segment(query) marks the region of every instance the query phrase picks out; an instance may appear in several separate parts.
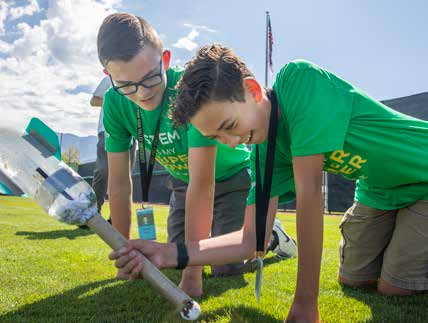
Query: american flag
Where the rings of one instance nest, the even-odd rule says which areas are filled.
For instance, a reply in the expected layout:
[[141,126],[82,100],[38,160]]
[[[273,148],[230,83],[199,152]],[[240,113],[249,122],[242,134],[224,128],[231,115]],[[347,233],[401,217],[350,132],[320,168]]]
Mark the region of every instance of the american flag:
[[268,24],[267,28],[268,46],[268,62],[271,72],[273,72],[273,65],[272,56],[273,42],[274,44],[272,30],[271,25],[270,16],[268,13]]

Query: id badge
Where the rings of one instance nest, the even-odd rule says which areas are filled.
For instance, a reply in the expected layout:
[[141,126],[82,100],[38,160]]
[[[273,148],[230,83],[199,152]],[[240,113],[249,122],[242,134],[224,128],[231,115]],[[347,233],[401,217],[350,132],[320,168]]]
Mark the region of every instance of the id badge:
[[145,240],[156,240],[156,231],[155,227],[154,218],[153,208],[149,206],[148,206],[136,210],[136,212],[138,227],[139,235],[140,239]]

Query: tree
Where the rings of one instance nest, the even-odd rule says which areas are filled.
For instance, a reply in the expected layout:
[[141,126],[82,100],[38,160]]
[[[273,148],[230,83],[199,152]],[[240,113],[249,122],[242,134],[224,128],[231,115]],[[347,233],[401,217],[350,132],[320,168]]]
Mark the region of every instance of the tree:
[[70,145],[62,154],[61,157],[64,162],[68,164],[73,164],[78,165],[80,162],[80,152],[74,145]]

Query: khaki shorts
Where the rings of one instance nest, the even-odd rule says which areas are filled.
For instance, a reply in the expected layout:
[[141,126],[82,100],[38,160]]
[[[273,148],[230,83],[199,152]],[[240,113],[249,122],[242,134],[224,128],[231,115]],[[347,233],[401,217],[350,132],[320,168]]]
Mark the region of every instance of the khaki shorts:
[[340,245],[340,258],[339,275],[347,280],[358,281],[374,280],[381,277],[390,284],[400,288],[412,290],[428,290],[428,201],[418,201],[412,205],[403,209],[386,211],[372,208],[356,202],[345,214],[340,225],[342,237]]

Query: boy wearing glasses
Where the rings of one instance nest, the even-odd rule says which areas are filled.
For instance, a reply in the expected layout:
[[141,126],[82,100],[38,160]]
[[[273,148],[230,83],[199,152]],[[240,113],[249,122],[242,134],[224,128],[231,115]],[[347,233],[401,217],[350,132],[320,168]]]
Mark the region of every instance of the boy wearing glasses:
[[[172,191],[168,221],[168,238],[169,242],[195,241],[239,230],[243,224],[245,205],[250,183],[248,171],[249,161],[249,152],[243,144],[230,147],[204,137],[193,126],[177,128],[173,125],[169,110],[175,99],[176,93],[175,86],[183,73],[179,68],[169,68],[170,52],[163,49],[161,39],[149,24],[141,18],[128,14],[112,14],[105,19],[99,30],[97,42],[99,59],[111,81],[113,87],[104,96],[104,121],[109,168],[109,192],[111,213],[113,224],[125,237],[129,238],[131,219],[131,186],[129,164],[129,150],[132,137],[141,138],[140,149],[148,151],[151,157],[156,155],[156,160],[165,167],[171,176],[170,187]],[[180,287],[191,296],[200,296],[202,292],[202,266],[184,270]],[[252,269],[252,263],[241,263],[212,267],[212,274],[217,275],[238,274]],[[284,241],[293,242],[277,221],[278,238],[284,237]],[[288,256],[281,248],[281,244],[277,244],[275,252],[283,256]],[[120,270],[117,277],[126,277]],[[147,171],[142,167],[142,173]]]

